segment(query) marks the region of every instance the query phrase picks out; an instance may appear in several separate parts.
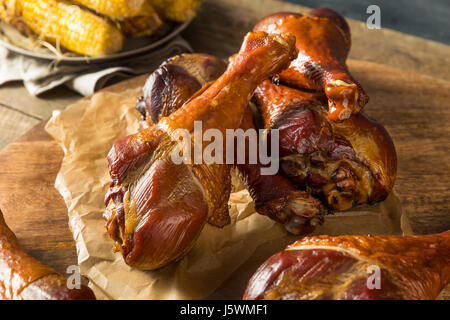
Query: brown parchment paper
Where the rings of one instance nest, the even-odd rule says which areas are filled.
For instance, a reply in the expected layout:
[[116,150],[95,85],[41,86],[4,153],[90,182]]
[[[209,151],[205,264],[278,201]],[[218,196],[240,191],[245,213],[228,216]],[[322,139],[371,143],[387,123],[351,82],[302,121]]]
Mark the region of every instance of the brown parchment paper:
[[[240,188],[237,178],[233,179],[237,191],[232,193],[229,203],[233,223],[221,229],[206,225],[190,253],[180,261],[158,271],[142,271],[131,268],[123,262],[121,254],[112,252],[113,243],[106,232],[102,215],[105,209],[103,200],[109,184],[106,156],[116,139],[138,131],[139,114],[134,108],[137,97],[141,94],[141,86],[117,92],[105,91],[81,100],[62,111],[55,111],[45,128],[60,145],[65,155],[54,185],[63,197],[68,209],[69,225],[75,240],[81,273],[89,279],[91,287],[99,299],[197,299],[206,298],[239,299],[250,276],[263,261],[297,238],[286,233],[282,227],[268,218],[255,213],[252,201],[247,191]],[[402,234],[401,221],[404,229],[408,230],[408,222],[401,218],[401,209],[395,196],[391,196],[379,206],[364,208],[327,217],[325,224],[317,229],[315,234]]]

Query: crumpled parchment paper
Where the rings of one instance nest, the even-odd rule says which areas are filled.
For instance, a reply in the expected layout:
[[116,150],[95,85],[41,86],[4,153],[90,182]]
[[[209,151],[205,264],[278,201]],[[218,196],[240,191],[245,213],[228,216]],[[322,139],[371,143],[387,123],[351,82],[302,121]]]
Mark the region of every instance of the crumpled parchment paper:
[[[105,209],[104,199],[109,183],[106,155],[115,141],[121,137],[136,132],[139,126],[139,114],[135,109],[135,101],[141,93],[142,80],[132,84],[102,91],[71,105],[63,111],[55,111],[45,128],[55,139],[64,151],[64,157],[55,184],[68,207],[69,225],[76,242],[78,261],[81,273],[89,279],[91,287],[99,299],[199,299],[206,298],[239,299],[251,275],[264,260],[297,239],[286,233],[282,227],[268,218],[255,213],[252,201],[247,190],[233,192],[229,201],[232,224],[221,229],[206,225],[191,252],[180,261],[157,271],[143,271],[131,268],[124,263],[121,254],[112,252],[113,242],[106,233],[102,215]],[[401,234],[401,211],[395,196],[391,196],[378,207],[369,207],[327,217],[325,224],[316,230],[315,234]],[[403,228],[407,227],[407,221],[403,219]]]

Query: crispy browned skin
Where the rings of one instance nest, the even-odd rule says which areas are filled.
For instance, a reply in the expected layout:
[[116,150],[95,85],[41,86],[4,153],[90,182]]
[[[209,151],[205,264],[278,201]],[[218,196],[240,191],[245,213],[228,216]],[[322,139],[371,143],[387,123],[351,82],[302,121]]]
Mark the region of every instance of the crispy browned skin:
[[67,284],[67,280],[50,267],[46,266],[23,251],[18,242],[14,234],[6,224],[1,211],[0,212],[0,300],[20,300],[24,299],[29,300],[93,300],[95,297],[91,289],[83,285],[78,289],[68,289]]
[[[184,54],[169,59],[165,62],[149,76],[143,89],[143,97],[138,100],[137,107],[147,124],[157,123],[161,117],[166,116],[177,110],[192,97],[199,94],[208,87],[207,83],[214,81],[226,68],[225,62],[212,56],[204,54]],[[305,234],[311,232],[314,224],[322,222],[325,211],[320,202],[305,192],[299,190],[280,174],[261,176],[261,164],[249,164],[248,158],[249,152],[247,144],[245,153],[247,158],[245,163],[236,165],[255,203],[255,207],[258,213],[268,216],[278,222],[283,223],[288,231],[295,234]],[[243,130],[256,130],[252,113],[247,107],[241,126]]]
[[184,54],[175,56],[170,58],[166,61],[149,76],[143,88],[143,95],[138,101],[136,106],[149,126],[158,123],[159,119],[167,116],[176,111],[207,83],[216,80],[225,72],[227,65],[224,61],[210,55],[197,53],[195,54]]
[[368,203],[372,204],[384,200],[392,189],[395,181],[397,163],[396,152],[391,138],[382,125],[360,113],[345,121],[337,123],[329,120],[324,105],[325,98],[324,94],[306,92],[281,85],[275,85],[269,79],[259,85],[254,95],[254,100],[260,110],[266,129],[279,129],[280,143],[281,170],[288,179],[300,188],[304,188],[327,203],[329,207],[335,210],[345,210],[357,205]]
[[282,82],[298,88],[324,91],[328,99],[328,117],[335,122],[347,119],[353,114],[358,113],[368,101],[368,97],[358,82],[351,76],[345,63],[351,46],[350,30],[344,18],[328,8],[319,8],[305,15],[297,13],[281,12],[270,15],[260,20],[255,27],[254,31],[279,32],[291,32],[296,38],[296,46],[299,52],[297,59],[292,62],[289,68],[282,72],[278,77]]
[[221,227],[230,222],[227,203],[231,186],[228,165],[200,163],[196,164],[175,164],[171,158],[171,152],[175,147],[190,143],[194,148],[194,141],[180,141],[174,134],[178,128],[193,132],[195,121],[202,121],[203,131],[212,128],[218,130],[225,136],[225,129],[239,129],[246,108],[256,86],[266,78],[284,69],[296,55],[294,38],[290,35],[269,35],[263,32],[247,34],[239,53],[233,57],[225,73],[204,91],[167,117],[160,118],[157,124],[116,142],[108,156],[111,179],[111,187],[106,199],[108,209],[106,213],[107,228],[111,236],[116,242],[116,248],[122,252],[126,263],[134,267],[144,269],[154,269],[162,267],[180,258],[189,251],[207,219],[210,224]]
[[[359,299],[368,300],[391,299],[435,299],[439,293],[450,281],[450,230],[443,233],[423,236],[344,236],[333,237],[327,236],[308,237],[296,242],[285,250],[276,254],[263,263],[250,280],[244,295],[244,299],[292,299],[296,300],[309,299]],[[369,277],[374,274],[374,265],[380,269],[380,285],[377,289],[375,279]]]

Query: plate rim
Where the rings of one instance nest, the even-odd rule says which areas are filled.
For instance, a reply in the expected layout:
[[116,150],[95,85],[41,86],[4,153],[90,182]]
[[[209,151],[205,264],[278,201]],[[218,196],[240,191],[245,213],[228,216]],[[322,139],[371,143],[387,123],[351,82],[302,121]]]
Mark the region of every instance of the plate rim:
[[99,63],[114,60],[125,58],[152,50],[174,38],[187,28],[187,27],[192,21],[192,19],[177,25],[169,34],[147,45],[131,50],[101,57],[89,57],[85,56],[73,57],[65,57],[58,59],[55,55],[42,53],[33,52],[15,45],[4,40],[0,39],[0,45],[14,52],[30,57],[43,60],[52,61],[58,60],[59,63],[81,63],[85,64],[94,63]]

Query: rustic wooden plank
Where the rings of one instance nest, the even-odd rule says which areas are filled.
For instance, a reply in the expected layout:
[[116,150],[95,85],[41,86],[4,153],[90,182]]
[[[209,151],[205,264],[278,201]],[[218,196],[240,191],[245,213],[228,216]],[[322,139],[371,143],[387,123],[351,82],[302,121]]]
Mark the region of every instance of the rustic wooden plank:
[[[53,186],[63,153],[44,130],[44,124],[40,123],[28,132],[27,138],[9,145],[2,153],[0,161],[1,170],[0,177],[1,184],[0,189],[0,206],[4,212],[6,221],[16,234],[24,249],[34,256],[49,264],[60,272],[65,272],[67,265],[76,264],[76,255],[73,238],[68,228],[65,204],[57,191]],[[31,151],[32,156],[28,156],[27,150]]]
[[450,82],[399,70],[384,66],[358,61],[350,61],[349,65],[352,72],[356,78],[361,80],[363,86],[370,96],[370,100],[365,109],[366,113],[384,125],[393,137],[398,156],[398,170],[395,190],[402,200],[403,208],[408,215],[415,233],[422,234],[445,231],[450,229],[450,205],[448,201],[450,194],[450,160],[450,145],[447,140],[450,135]]
[[69,104],[75,100],[80,98],[80,95],[64,87],[58,87],[48,93],[43,94],[38,97],[33,96],[27,92],[22,83],[18,82],[14,82],[0,87],[0,104],[10,106],[17,110],[42,120],[48,118],[53,110],[62,108]]
[[23,113],[13,109],[7,106],[0,104],[0,151],[7,145],[15,140],[21,133],[25,132],[35,125],[40,122],[40,119],[29,116]]
[[81,96],[63,87],[58,88],[39,97],[34,97],[28,93],[21,83],[16,82],[0,87],[0,150],[13,141],[39,122],[49,117],[53,110],[65,108],[69,104]]

